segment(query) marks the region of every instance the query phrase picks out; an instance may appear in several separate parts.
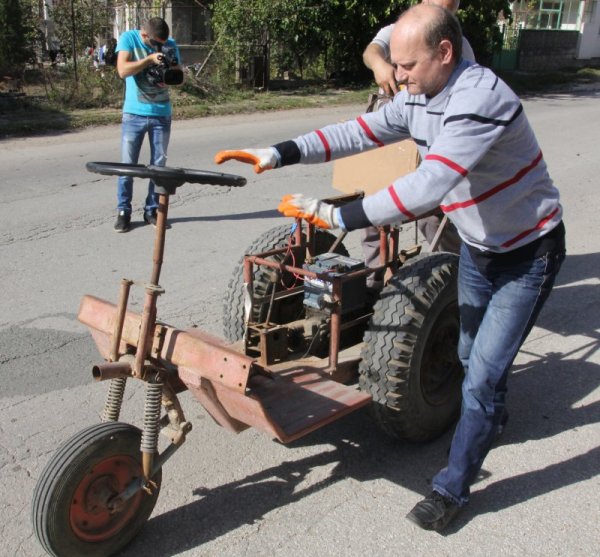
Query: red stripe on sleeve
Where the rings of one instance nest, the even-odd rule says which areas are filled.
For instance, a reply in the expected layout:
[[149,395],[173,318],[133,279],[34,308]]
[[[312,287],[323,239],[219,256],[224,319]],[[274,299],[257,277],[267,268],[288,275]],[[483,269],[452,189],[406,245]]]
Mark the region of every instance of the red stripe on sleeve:
[[439,207],[446,213],[462,208],[466,208],[484,201],[497,193],[518,182],[540,162],[542,158],[542,152],[540,151],[534,160],[527,166],[522,169],[514,176],[508,180],[492,188],[478,197],[462,202],[456,203],[449,205],[443,205]]
[[415,215],[406,209],[406,208],[401,201],[393,187],[393,185],[388,186],[388,191],[394,203],[401,213],[402,213],[410,219],[416,219]]
[[374,134],[363,119],[361,118],[363,117],[359,117],[358,116],[357,121],[361,127],[362,127],[369,139],[375,143],[378,147],[383,147],[384,145]]
[[316,130],[315,132],[318,136],[322,142],[325,149],[325,162],[329,162],[331,159],[331,151],[330,146],[325,136],[321,130]]
[[554,211],[544,218],[537,223],[534,227],[524,231],[510,240],[502,244],[502,247],[508,248],[528,235],[540,229],[550,220],[556,215],[559,209],[558,210],[558,206]]
[[430,154],[425,156],[425,160],[435,160],[441,162],[464,177],[468,175],[468,170],[467,170],[449,159],[440,155]]

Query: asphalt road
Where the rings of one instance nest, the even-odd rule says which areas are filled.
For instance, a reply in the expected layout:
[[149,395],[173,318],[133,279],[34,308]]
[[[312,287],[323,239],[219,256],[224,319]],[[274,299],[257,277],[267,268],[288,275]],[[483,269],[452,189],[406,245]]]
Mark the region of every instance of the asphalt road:
[[[490,452],[470,503],[445,536],[421,531],[402,517],[429,489],[430,479],[443,464],[450,435],[422,447],[395,443],[384,437],[363,410],[286,447],[253,430],[236,436],[219,429],[188,393],[181,400],[194,429],[188,441],[165,467],[162,492],[151,520],[122,555],[156,557],[180,555],[282,556],[411,555],[593,555],[600,546],[599,522],[600,420],[600,246],[598,207],[600,101],[596,92],[583,91],[576,94],[530,98],[524,102],[552,174],[562,193],[568,234],[568,255],[556,288],[516,361],[509,386],[510,423],[500,443]],[[141,208],[145,187],[139,180],[135,188],[135,227],[127,234],[112,233],[115,216],[115,180],[84,171],[86,160],[118,160],[119,127],[111,126],[78,132],[0,142],[0,275],[2,282],[0,297],[0,555],[36,556],[44,554],[32,533],[29,514],[33,488],[44,466],[59,443],[100,418],[106,386],[91,382],[91,366],[99,360],[92,340],[76,319],[80,297],[87,292],[115,301],[121,276],[148,281],[151,267],[152,230],[141,222]],[[159,299],[159,318],[181,328],[195,327],[221,334],[221,300],[234,263],[258,234],[285,221],[274,210],[282,194],[301,191],[319,196],[331,195],[331,165],[295,166],[255,176],[248,167],[235,163],[217,169],[211,159],[218,149],[263,146],[360,113],[360,106],[178,121],[174,124],[169,165],[241,173],[250,179],[245,189],[185,185],[172,200],[162,283],[167,293]],[[142,399],[139,384],[128,387],[123,419],[140,424]],[[143,294],[134,288],[132,304],[139,309]],[[358,239],[352,237],[348,245],[357,256]]]

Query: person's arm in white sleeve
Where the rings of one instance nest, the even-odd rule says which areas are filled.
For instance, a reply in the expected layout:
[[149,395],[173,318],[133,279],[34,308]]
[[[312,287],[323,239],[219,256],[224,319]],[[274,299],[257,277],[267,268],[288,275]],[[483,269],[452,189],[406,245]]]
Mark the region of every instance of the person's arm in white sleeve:
[[394,68],[390,62],[390,41],[393,24],[383,28],[379,32],[364,50],[363,55],[363,61],[366,67],[373,71],[374,78],[378,86],[383,90],[385,94],[392,97],[398,92],[398,88],[395,76]]

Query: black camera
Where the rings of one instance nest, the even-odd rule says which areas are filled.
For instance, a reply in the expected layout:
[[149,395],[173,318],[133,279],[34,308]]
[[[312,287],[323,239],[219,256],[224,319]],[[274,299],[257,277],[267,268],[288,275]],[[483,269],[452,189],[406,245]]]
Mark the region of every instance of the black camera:
[[176,48],[162,45],[157,48],[161,55],[159,64],[152,65],[145,70],[146,76],[149,83],[154,86],[171,85],[178,85],[182,83],[184,78],[182,69],[172,68],[178,64],[178,60],[176,52]]

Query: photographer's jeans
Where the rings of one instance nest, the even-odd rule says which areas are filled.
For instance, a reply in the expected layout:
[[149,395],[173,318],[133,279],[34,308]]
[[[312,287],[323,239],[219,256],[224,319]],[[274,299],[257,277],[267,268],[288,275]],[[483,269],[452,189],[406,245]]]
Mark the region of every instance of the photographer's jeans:
[[463,244],[460,256],[458,283],[461,328],[458,351],[465,373],[462,389],[463,398],[461,416],[456,427],[449,454],[448,465],[435,476],[432,482],[433,489],[462,506],[469,500],[469,487],[477,477],[483,462],[495,438],[505,407],[506,384],[509,369],[518,351],[531,329],[554,284],[555,278],[565,257],[564,249],[548,252],[544,256],[520,263],[505,264],[496,262],[483,272],[474,263],[468,250]]
[[[149,138],[151,155],[150,164],[158,166],[166,166],[167,150],[170,137],[171,123],[171,117],[156,117],[140,116],[124,112],[122,120],[121,163],[137,164],[144,137],[147,133]],[[131,214],[132,208],[133,178],[120,176],[118,180],[118,212],[123,211],[127,214]],[[144,213],[154,212],[158,207],[158,196],[154,194],[154,182],[150,180],[148,186],[148,192],[145,200]]]

